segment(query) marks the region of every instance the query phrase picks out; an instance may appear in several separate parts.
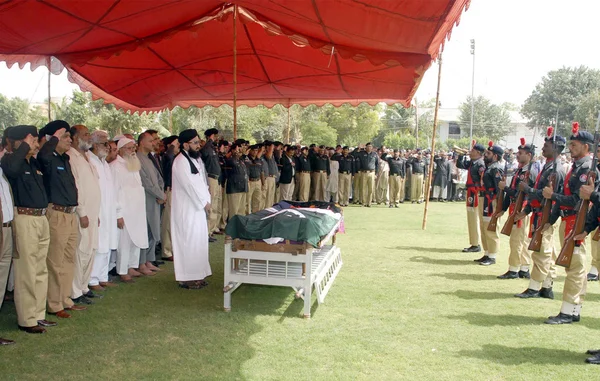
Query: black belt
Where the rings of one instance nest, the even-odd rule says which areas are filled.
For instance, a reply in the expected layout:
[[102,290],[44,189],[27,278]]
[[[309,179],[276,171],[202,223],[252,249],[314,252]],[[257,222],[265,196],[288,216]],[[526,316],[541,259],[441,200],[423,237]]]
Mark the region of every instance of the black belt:
[[312,172],[308,171],[298,171],[301,173],[309,174]]
[[250,178],[249,181],[259,181],[262,179],[258,178],[254,178],[256,179]]
[[371,172],[375,172],[375,170],[362,170],[362,172],[366,172],[370,173]]
[[351,174],[351,172],[349,171],[340,171],[340,173],[345,174]]
[[219,179],[219,175],[209,174],[208,173],[208,177],[215,179],[219,180],[217,179]]
[[572,216],[577,214],[577,213],[574,209],[570,209],[564,210],[560,209],[562,210],[559,210],[559,216],[562,217],[567,217]]
[[328,171],[324,170],[316,170],[312,172],[316,173],[325,173]]
[[4,223],[3,222],[2,227],[4,227],[8,228],[12,227],[12,221],[8,221],[10,222]]

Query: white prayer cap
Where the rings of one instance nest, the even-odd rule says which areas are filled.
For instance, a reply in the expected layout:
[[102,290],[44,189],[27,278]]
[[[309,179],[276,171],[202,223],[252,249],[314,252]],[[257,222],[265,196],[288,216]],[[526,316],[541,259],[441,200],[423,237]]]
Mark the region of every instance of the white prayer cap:
[[131,139],[124,137],[123,138],[119,140],[117,145],[117,149],[121,149],[121,148],[130,143],[134,143],[135,145],[135,141]]
[[113,141],[117,142],[118,141],[126,137],[122,134],[120,135],[118,135],[113,138]]

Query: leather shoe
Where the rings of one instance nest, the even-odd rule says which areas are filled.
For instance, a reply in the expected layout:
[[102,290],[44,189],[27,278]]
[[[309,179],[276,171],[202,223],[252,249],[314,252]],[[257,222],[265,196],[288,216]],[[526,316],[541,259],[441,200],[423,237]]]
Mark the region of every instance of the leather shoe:
[[158,267],[158,266],[166,264],[165,263],[165,262],[161,260],[157,260],[152,262],[153,265]]
[[[518,279],[519,277],[518,273],[514,271],[507,271],[507,272],[499,276],[496,277],[499,279]],[[482,263],[483,265],[483,262]]]
[[596,275],[589,273],[587,275],[587,281],[598,281],[599,279],[599,275],[596,274]]
[[480,258],[479,259],[475,259],[474,262],[478,262],[480,263],[487,259],[488,257],[489,256],[485,255]]
[[93,298],[100,299],[104,297],[103,295],[93,293],[91,290],[89,291],[83,295],[84,297],[89,298]]
[[56,317],[61,318],[71,318],[71,315],[64,310],[62,310],[55,313],[53,313],[49,312],[49,314],[55,315]]
[[600,355],[600,349],[593,349],[586,351],[586,354],[593,355],[591,356],[596,356]]
[[545,322],[545,324],[557,325],[562,324],[570,324],[575,321],[574,320],[574,316],[573,315],[565,314],[561,312],[557,315],[552,317],[549,317]]
[[587,358],[585,361],[586,363],[593,364],[597,365],[600,364],[600,354],[593,357]]
[[70,307],[66,307],[65,310],[76,311],[82,311],[87,310],[87,307],[78,305],[74,305]]
[[102,291],[106,290],[100,285],[91,285],[93,286],[88,286],[90,290],[97,291]]
[[41,334],[46,332],[46,329],[42,327],[38,326],[28,327],[18,326],[20,330],[21,330],[27,333],[34,334]]
[[163,257],[161,258],[164,262],[165,261],[173,262],[173,258],[172,256],[170,257]]
[[479,245],[477,246],[471,246],[462,250],[462,252],[479,252],[481,251],[481,247]]
[[7,339],[1,338],[0,339],[0,346],[7,345],[11,345],[15,344],[15,341]]
[[210,237],[209,237],[208,241],[211,243],[216,242],[217,240],[216,238]]
[[43,319],[45,320],[39,320],[37,321],[39,326],[44,327],[53,327],[59,325],[55,322],[50,321]]
[[519,271],[518,273],[518,277],[521,278],[530,279],[530,274],[529,270],[527,271]]
[[483,266],[487,266],[496,264],[496,259],[494,258],[487,257],[487,258],[480,262],[479,264]]
[[527,299],[525,298],[539,298],[540,296],[540,292],[536,290],[528,288],[523,292],[519,294],[514,295],[515,297]]
[[548,287],[550,288],[541,288],[540,293],[539,291],[539,296],[543,298],[552,299],[553,301],[554,297],[552,287]]
[[84,296],[80,296],[80,297],[73,299],[72,299],[74,303],[79,304],[84,304],[89,305],[94,304],[94,302],[86,297]]

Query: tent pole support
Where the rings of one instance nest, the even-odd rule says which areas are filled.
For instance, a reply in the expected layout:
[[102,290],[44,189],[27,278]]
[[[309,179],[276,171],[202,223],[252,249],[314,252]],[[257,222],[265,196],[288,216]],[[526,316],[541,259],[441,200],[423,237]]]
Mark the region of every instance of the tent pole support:
[[48,122],[52,122],[51,115],[51,58],[50,55],[47,59],[48,75],[47,89],[48,93]]
[[236,140],[237,138],[237,24],[238,6],[234,4],[233,25],[233,139]]
[[290,144],[290,111],[291,105],[288,104],[287,111],[287,144]]
[[425,196],[426,194],[424,212],[422,226],[422,230],[426,230],[427,218],[427,214],[428,210],[433,171],[433,160],[435,156],[435,149],[436,133],[438,125],[438,115],[439,107],[440,89],[442,66],[442,53],[440,53],[438,57],[438,66],[439,64],[437,86],[436,101],[433,126],[431,146],[431,157],[428,170],[428,177],[426,183]]

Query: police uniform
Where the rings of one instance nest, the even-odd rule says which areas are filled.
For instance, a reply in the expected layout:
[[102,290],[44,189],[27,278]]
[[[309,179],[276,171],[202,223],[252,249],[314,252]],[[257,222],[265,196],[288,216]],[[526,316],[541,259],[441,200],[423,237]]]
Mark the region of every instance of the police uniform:
[[[525,291],[514,296],[521,298],[532,298],[541,297],[553,299],[553,293],[552,289],[553,281],[556,277],[556,268],[555,263],[557,256],[554,240],[554,235],[555,229],[554,225],[550,225],[550,227],[542,233],[540,248],[539,252],[534,251],[532,254],[532,265],[529,286]],[[530,219],[529,238],[532,238],[533,234],[539,227],[542,212],[545,202],[552,202],[545,199],[542,194],[544,188],[548,186],[552,178],[555,192],[562,193],[564,184],[565,173],[561,164],[554,166],[554,160],[547,158],[545,165],[537,176],[533,186],[527,186],[525,190],[528,201],[523,210],[524,215],[532,214]],[[556,136],[557,155],[561,152],[564,147],[566,140],[560,136]],[[562,243],[565,222],[562,220],[559,232]],[[546,138],[547,141],[553,138]]]
[[[474,261],[486,266],[497,263],[495,259],[499,249],[499,239],[498,224],[494,231],[489,231],[488,226],[492,216],[496,211],[497,207],[503,207],[497,205],[497,198],[500,191],[498,187],[499,182],[503,180],[504,171],[499,161],[487,165],[482,177],[483,191],[483,207],[480,211],[480,227],[484,256]],[[496,145],[494,145],[490,142],[489,150],[499,157],[503,156],[503,149]]]
[[[482,177],[485,170],[485,165],[483,157],[476,160],[470,160],[466,155],[460,155],[456,164],[459,169],[467,170],[467,179],[466,186],[467,190],[466,199],[467,219],[469,235],[469,241],[470,247],[464,249],[463,252],[478,252],[481,250],[479,245],[480,239],[480,216],[483,210],[483,198],[481,193],[482,189]],[[486,150],[481,144],[474,144],[472,148],[482,153]]]
[[248,176],[247,209],[248,214],[256,212],[260,210],[262,194],[261,192],[263,176],[262,173],[262,159],[255,157],[248,157],[245,163],[247,168]]
[[422,202],[424,197],[423,190],[423,183],[425,171],[425,163],[423,159],[411,158],[406,162],[411,168],[411,202],[413,203],[418,202]]
[[[515,222],[512,228],[509,241],[510,249],[509,260],[509,270],[504,274],[497,277],[500,279],[530,278],[529,268],[531,261],[531,254],[528,249],[529,240],[527,239],[528,235],[528,219],[523,219]],[[521,182],[525,182],[531,187],[535,185],[536,174],[530,163],[527,164],[519,167],[512,178],[511,185],[504,188],[505,194],[502,210],[511,214],[515,212],[516,200],[519,196],[519,186]],[[534,148],[530,145],[522,144],[518,149],[530,153],[533,157],[535,154]],[[524,205],[528,201],[524,201]]]
[[304,202],[309,201],[310,192],[311,184],[311,164],[308,156],[303,155],[305,154],[301,154],[296,157],[296,170],[298,177],[298,200]]
[[311,182],[314,188],[314,200],[319,201],[326,201],[326,192],[327,180],[330,174],[330,170],[329,159],[327,155],[316,154],[312,156],[311,167],[312,172],[311,175]]
[[266,155],[262,158],[267,170],[265,176],[265,182],[263,185],[263,202],[264,208],[268,208],[272,206],[276,201],[276,194],[275,196],[277,178],[279,174],[277,162],[274,156],[268,157]]
[[[343,155],[344,154],[337,156],[335,160],[337,160],[339,164],[338,195],[338,200],[341,206],[348,206],[352,183],[352,178],[354,174],[355,160],[353,156],[349,154]],[[348,149],[348,147],[344,147],[344,151]]]
[[228,201],[229,213],[228,212],[229,219],[235,215],[245,215],[247,208],[247,200],[246,196],[248,192],[248,177],[245,163],[239,158],[232,156],[226,160],[226,178],[227,176],[226,192]]
[[[387,161],[389,165],[389,174],[390,178],[389,183],[389,187],[390,207],[394,206],[397,207],[399,203],[403,203],[405,195],[406,160],[400,156],[396,157],[389,157]],[[398,150],[394,150],[394,154],[398,152]]]
[[357,147],[351,154],[354,158],[354,171],[355,175],[354,176],[352,198],[354,204],[360,204],[363,202],[362,197],[362,184],[363,174],[361,166],[361,162],[360,157],[367,153],[363,150],[359,150]]
[[221,166],[220,166],[218,153],[215,144],[209,137],[218,134],[218,130],[213,128],[205,130],[206,142],[200,151],[201,157],[204,163],[206,170],[209,189],[209,192],[211,196],[211,208],[209,216],[208,227],[209,235],[219,230],[219,221],[221,217],[222,199],[222,190],[219,184],[219,178],[221,175]]
[[365,150],[364,154],[359,155],[360,165],[362,173],[362,190],[361,199],[364,206],[370,207],[374,197],[375,187],[375,177],[379,170],[379,160],[376,152],[372,151],[368,154]]

